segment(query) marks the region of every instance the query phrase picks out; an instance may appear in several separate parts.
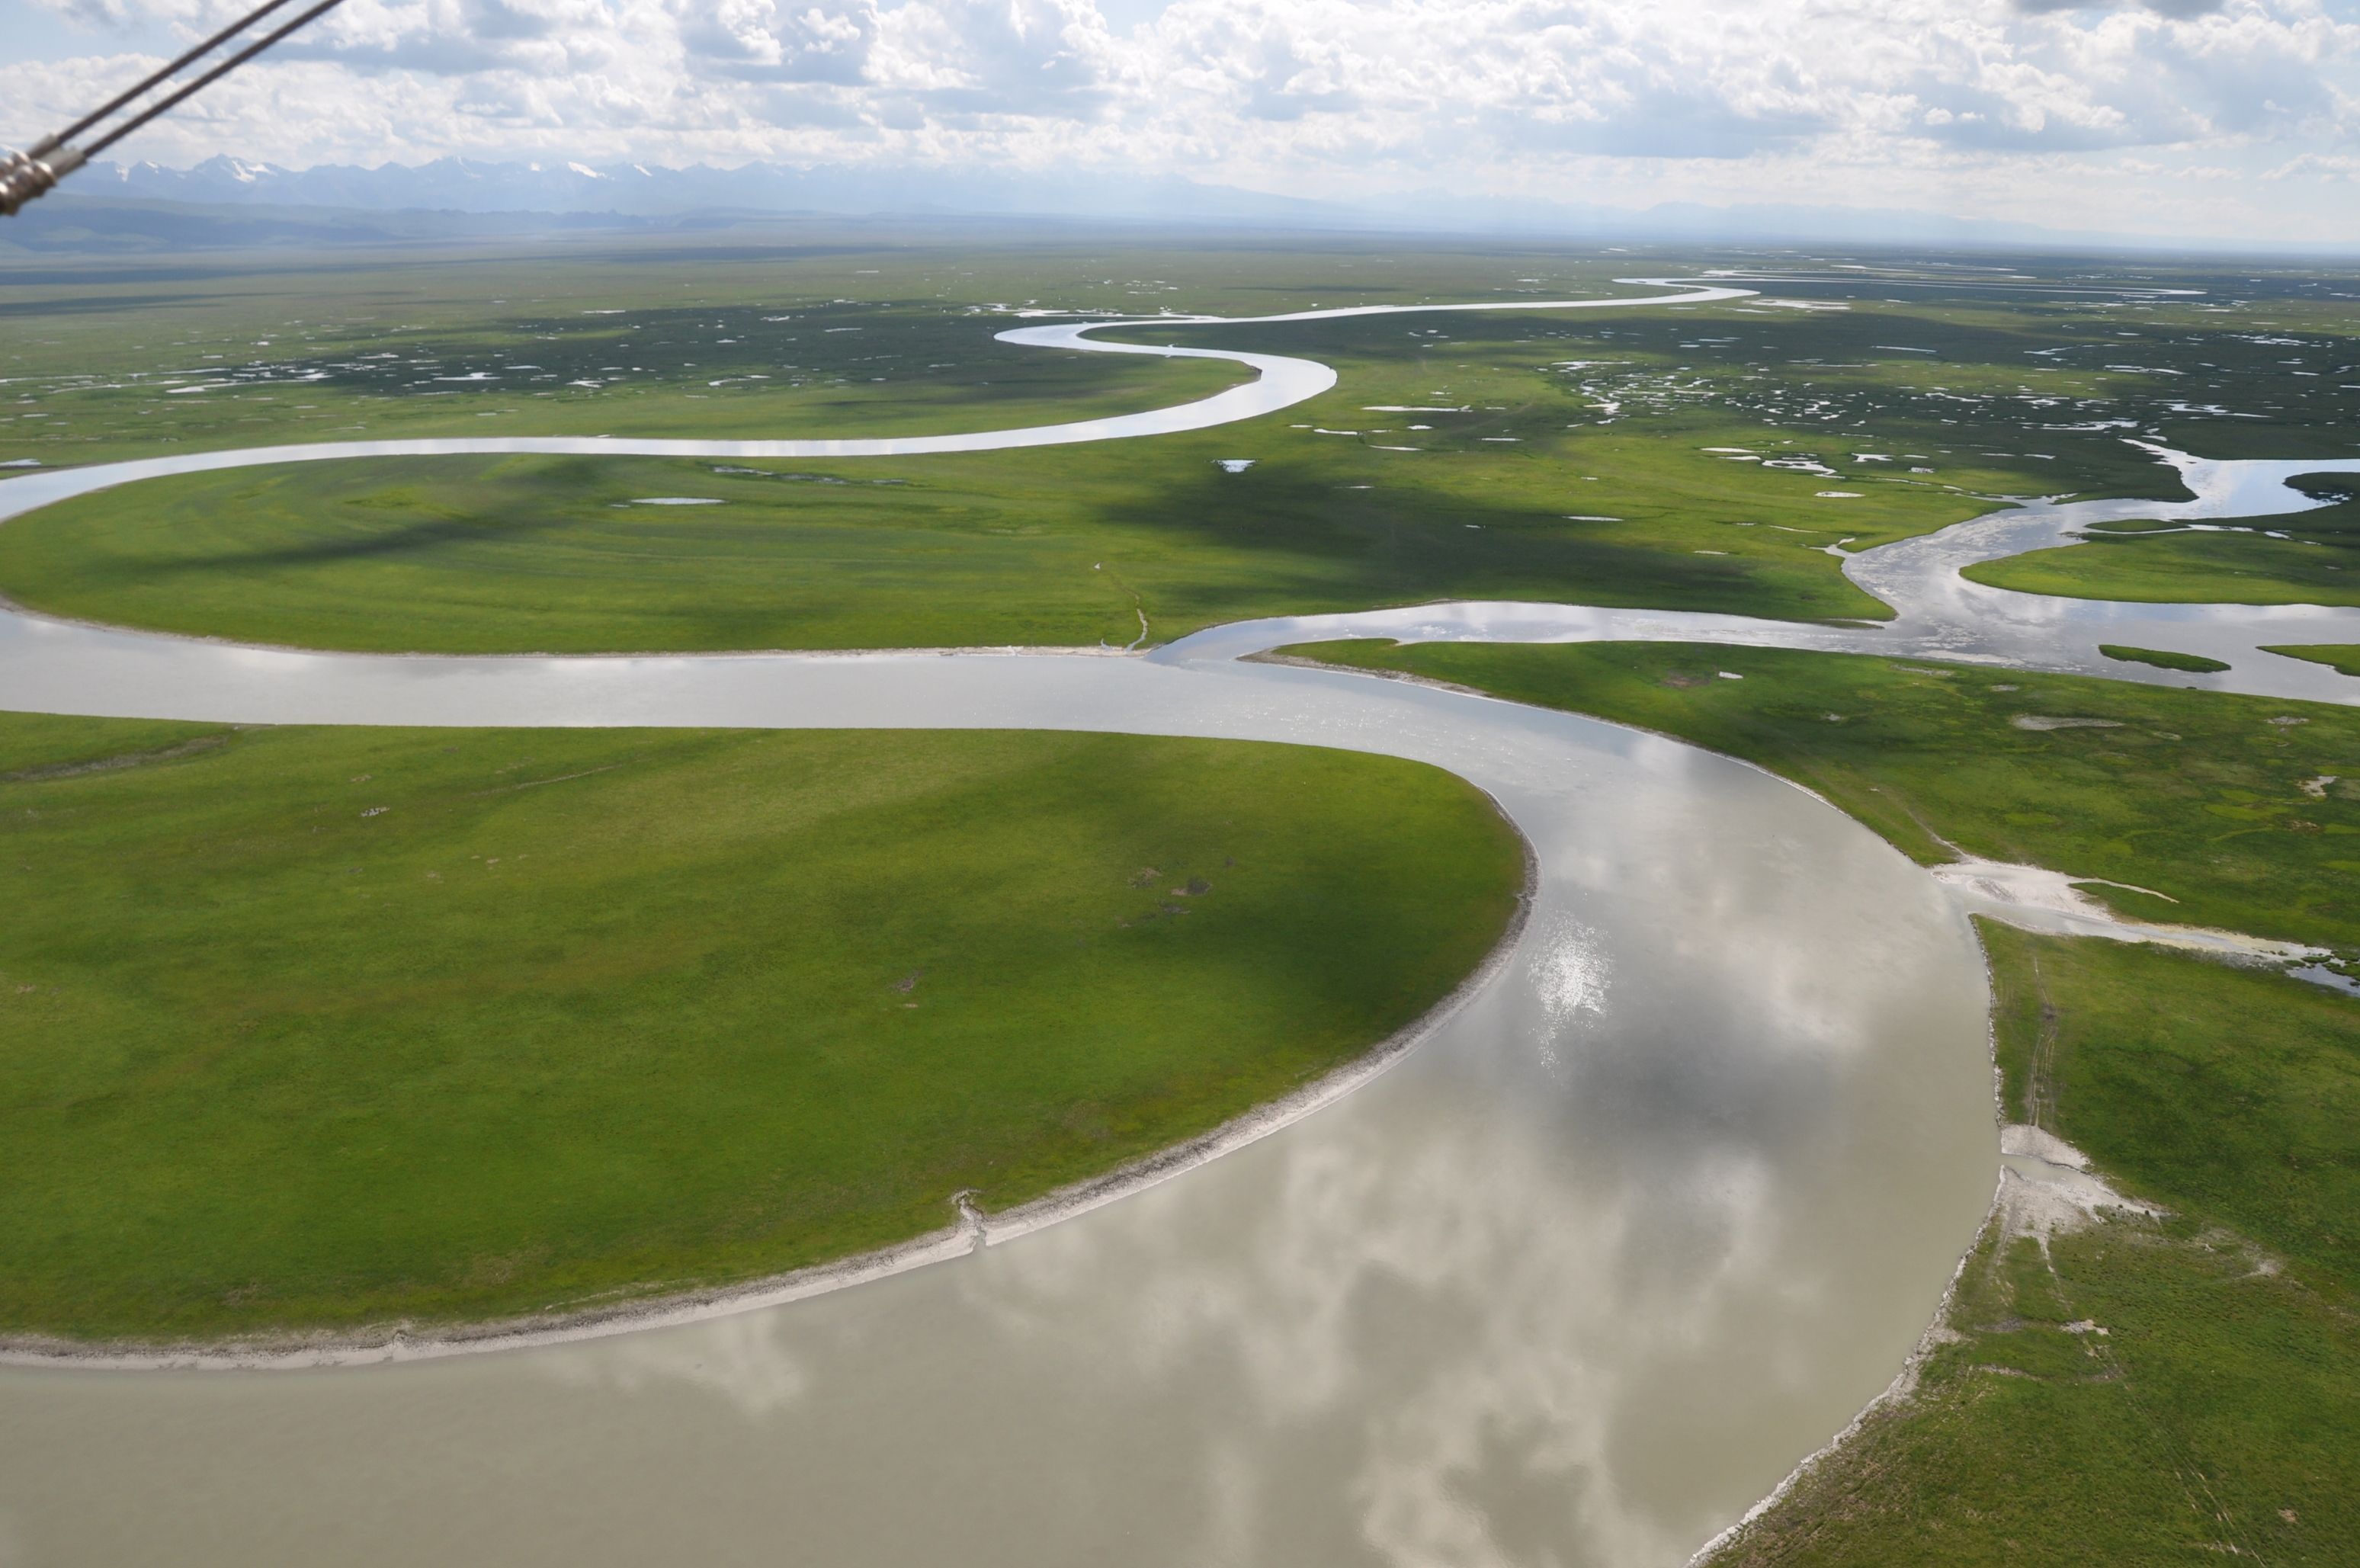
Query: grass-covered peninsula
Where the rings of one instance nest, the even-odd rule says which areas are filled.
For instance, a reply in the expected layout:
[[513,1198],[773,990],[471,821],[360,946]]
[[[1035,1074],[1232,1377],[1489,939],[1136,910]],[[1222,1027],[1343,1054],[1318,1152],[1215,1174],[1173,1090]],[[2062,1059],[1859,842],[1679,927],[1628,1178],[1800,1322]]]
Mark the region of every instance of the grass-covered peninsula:
[[2268,645],[2264,651],[2325,665],[2345,675],[2360,677],[2360,645]]
[[[1714,1556],[1716,1565],[2196,1562],[2224,1552],[2278,1563],[2340,1563],[2360,1526],[2360,1000],[2292,978],[2158,949],[2038,936],[1979,921],[1992,967],[2004,1114],[2073,1142],[2119,1190],[2169,1212],[2160,1219],[2124,1217],[2042,1241],[1992,1229],[1976,1247],[1911,1397],[1874,1412],[1860,1432]],[[1297,647],[1292,655],[1433,679],[1642,725],[1744,757],[1819,791],[1923,861],[1950,858],[1942,847],[2138,883],[2180,899],[2175,905],[2114,887],[2087,889],[2142,917],[2227,926],[2349,949],[2360,943],[2359,858],[2335,849],[2360,833],[2360,715],[2341,708],[1918,661],[1692,645],[1610,644],[1537,647],[1356,642]]]
[[2347,500],[2320,509],[2259,520],[2245,527],[2216,530],[2151,529],[2092,533],[2084,541],[1970,566],[1962,575],[1988,585],[2027,593],[2081,598],[2155,603],[2306,604],[2345,606],[2360,604],[2360,501]]
[[1364,755],[1270,745],[1032,733],[258,729],[0,715],[0,1333],[156,1341],[504,1316],[748,1279],[874,1247],[949,1224],[956,1191],[1002,1208],[1206,1129],[1350,1059],[1430,1008],[1483,958],[1513,915],[1523,870],[1517,838],[1479,791],[1437,769]]

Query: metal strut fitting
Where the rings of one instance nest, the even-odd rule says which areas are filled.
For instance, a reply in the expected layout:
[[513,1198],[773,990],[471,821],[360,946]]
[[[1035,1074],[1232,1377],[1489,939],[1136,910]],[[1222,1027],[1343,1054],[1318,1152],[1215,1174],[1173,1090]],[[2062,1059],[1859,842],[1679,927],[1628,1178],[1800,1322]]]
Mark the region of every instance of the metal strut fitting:
[[102,151],[342,2],[338,0],[320,0],[288,22],[253,40],[196,78],[180,85],[82,147],[69,145],[73,139],[290,2],[269,0],[62,130],[0,161],[0,216],[13,216]]
[[26,152],[11,155],[0,168],[0,216],[14,216],[26,204],[52,189],[64,177],[82,168],[88,158],[80,149],[58,147],[54,138],[47,138]]

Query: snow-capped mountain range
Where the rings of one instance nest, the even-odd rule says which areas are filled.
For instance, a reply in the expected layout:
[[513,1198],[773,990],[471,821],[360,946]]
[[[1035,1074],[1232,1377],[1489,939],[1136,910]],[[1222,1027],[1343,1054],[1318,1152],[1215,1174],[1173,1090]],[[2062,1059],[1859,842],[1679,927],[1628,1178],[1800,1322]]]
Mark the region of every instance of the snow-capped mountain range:
[[579,162],[487,162],[448,158],[420,165],[322,165],[300,170],[221,156],[183,170],[149,163],[94,165],[73,181],[79,193],[212,204],[262,204],[381,211],[600,212],[650,216],[714,210],[836,212],[1085,213],[1120,217],[1299,221],[1319,214],[1321,205],[1185,181],[945,169],[798,168],[758,163],[730,169],[627,163],[597,167]]

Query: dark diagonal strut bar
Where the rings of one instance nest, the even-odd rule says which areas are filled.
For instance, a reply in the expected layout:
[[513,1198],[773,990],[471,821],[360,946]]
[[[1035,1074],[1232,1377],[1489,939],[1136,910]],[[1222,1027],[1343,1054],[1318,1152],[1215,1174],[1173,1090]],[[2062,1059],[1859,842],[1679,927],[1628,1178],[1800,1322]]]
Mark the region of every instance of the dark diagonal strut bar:
[[104,149],[335,6],[342,0],[322,0],[145,107],[83,147],[67,145],[196,61],[241,35],[289,4],[291,0],[270,0],[71,125],[0,163],[0,215],[12,215]]

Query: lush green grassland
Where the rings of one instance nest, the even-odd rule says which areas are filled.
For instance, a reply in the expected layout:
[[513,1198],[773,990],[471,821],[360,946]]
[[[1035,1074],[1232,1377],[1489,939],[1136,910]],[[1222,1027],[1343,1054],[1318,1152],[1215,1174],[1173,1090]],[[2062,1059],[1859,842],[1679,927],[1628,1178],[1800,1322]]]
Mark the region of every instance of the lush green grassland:
[[2348,1291],[2360,1290],[2360,1000],[2267,970],[2239,968],[2147,946],[2031,936],[1986,922],[1983,932],[1993,955],[2004,1098],[2017,1119],[2041,1123],[2095,1158],[2127,1192],[2166,1202],[2178,1216],[2202,1228],[2233,1230],[2298,1266],[2300,1277]]
[[1483,956],[1513,912],[1522,858],[1513,833],[1473,789],[1433,768],[1343,752],[1201,741],[1004,733],[253,729],[0,716],[0,1331],[160,1337],[493,1316],[748,1278],[885,1244],[947,1224],[958,1189],[1003,1207],[1202,1130],[1350,1058],[1432,1006]]
[[[1502,645],[1353,642],[1305,647],[1292,652],[1359,668],[1397,670],[1479,688],[1515,701],[1579,711],[1655,729],[1752,761],[1815,789],[1925,863],[1952,858],[1939,839],[1986,858],[2032,863],[2152,889],[2177,902],[2098,884],[2087,891],[2136,917],[2221,927],[2355,950],[2360,943],[2360,713],[2342,708],[2087,679],[1841,655],[1675,644]],[[2051,729],[2018,728],[2016,718],[2084,718],[2100,724]]]
[[2083,542],[1968,567],[1963,575],[1989,585],[2022,592],[2083,598],[2154,603],[2194,603],[2360,604],[2360,502],[2346,502],[2320,510],[2258,521],[2249,532],[2142,531],[2098,535]]
[[1714,1561],[1726,1564],[2054,1564],[2209,1562],[2226,1552],[2276,1563],[2347,1563],[2360,1525],[2360,1006],[2302,983],[2152,949],[2029,936],[1985,923],[1996,989],[1996,1038],[2011,1116],[2043,1119],[2136,1192],[2173,1211],[2163,1222],[2122,1218],[2049,1243],[1988,1236],[1969,1262],[1949,1322],[1959,1337],[1933,1349],[1913,1398],[1884,1411]]

